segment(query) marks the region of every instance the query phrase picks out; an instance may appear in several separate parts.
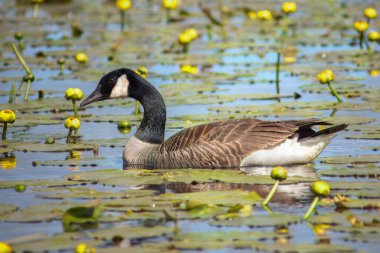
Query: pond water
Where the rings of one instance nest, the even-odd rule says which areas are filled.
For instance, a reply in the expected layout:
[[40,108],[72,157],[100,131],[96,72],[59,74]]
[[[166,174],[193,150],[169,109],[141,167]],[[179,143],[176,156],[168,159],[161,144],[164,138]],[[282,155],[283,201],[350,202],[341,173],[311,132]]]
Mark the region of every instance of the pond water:
[[[112,1],[47,1],[40,6],[39,16],[33,19],[33,6],[27,1],[0,1],[1,22],[0,109],[12,109],[16,114],[16,122],[8,127],[7,139],[0,144],[0,240],[11,245],[16,252],[72,252],[78,244],[83,242],[96,248],[96,252],[169,252],[173,251],[238,252],[377,252],[380,247],[380,188],[379,179],[380,99],[380,45],[374,44],[374,54],[371,58],[367,50],[359,48],[358,34],[353,27],[353,21],[365,18],[363,12],[366,7],[380,8],[378,1],[303,1],[298,3],[298,10],[286,20],[281,12],[282,1],[204,1],[212,16],[223,21],[223,28],[212,23],[194,1],[182,0],[180,7],[170,13],[172,20],[168,22],[166,12],[161,6],[161,1],[133,1],[132,9],[126,10],[126,27],[121,33],[119,11]],[[135,69],[142,64],[148,68],[147,79],[163,94],[167,107],[166,139],[186,127],[229,118],[258,118],[268,120],[298,119],[316,117],[328,120],[335,124],[346,123],[350,126],[338,134],[312,164],[287,167],[289,178],[281,183],[267,210],[261,206],[262,199],[269,193],[274,182],[270,177],[271,167],[220,170],[200,169],[146,170],[139,168],[123,170],[122,155],[124,144],[134,134],[143,114],[134,115],[134,100],[115,100],[97,103],[79,110],[81,124],[75,144],[66,144],[67,129],[63,125],[64,120],[73,114],[71,102],[64,99],[65,90],[71,87],[81,88],[87,97],[104,73],[120,67]],[[18,89],[25,72],[11,48],[16,31],[24,34],[22,55],[35,76],[28,102],[23,101],[24,89]],[[331,195],[320,201],[316,212],[306,221],[301,219],[314,198],[309,189],[311,183],[321,179],[330,183]],[[67,226],[63,221],[68,209],[79,206],[102,212],[100,216]],[[336,78],[332,84],[343,98],[343,103],[338,104],[326,86],[318,83],[316,75],[326,68],[334,71]],[[185,55],[177,40],[179,33],[189,27],[198,29],[199,37],[190,44],[189,52]],[[255,12],[262,9],[271,10],[274,17],[283,17],[276,20],[263,21],[247,18],[248,10]],[[280,73],[280,94],[276,94],[275,69],[278,49],[282,50]],[[122,120],[129,120],[132,125],[130,132],[121,133],[116,125]],[[74,55],[80,52],[87,54],[89,59],[84,67],[75,62]],[[180,66],[185,64],[197,66],[198,74],[182,73]],[[7,104],[12,83],[16,83],[16,95],[12,104]],[[57,61],[62,56],[65,60],[64,74],[60,76]],[[379,30],[380,20],[376,19],[370,22],[370,30]],[[84,32],[79,36],[73,36],[73,26]],[[43,144],[48,137],[55,138],[56,144]],[[15,190],[17,185],[27,186],[21,193]],[[280,35],[285,24],[289,24],[286,35]],[[44,98],[38,99],[39,90],[44,90]],[[252,211],[243,213],[242,209],[252,207]]]

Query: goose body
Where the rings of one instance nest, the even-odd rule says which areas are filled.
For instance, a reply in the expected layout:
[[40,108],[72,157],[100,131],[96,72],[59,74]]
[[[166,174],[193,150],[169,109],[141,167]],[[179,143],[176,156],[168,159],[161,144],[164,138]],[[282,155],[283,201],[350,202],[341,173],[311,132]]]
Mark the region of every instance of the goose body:
[[314,131],[313,127],[319,125],[330,125],[330,123],[316,119],[277,121],[266,121],[255,119],[228,120],[195,126],[183,130],[164,141],[164,136],[166,117],[166,110],[164,102],[158,91],[147,81],[132,70],[128,69],[119,69],[106,74],[99,82],[97,88],[80,104],[83,106],[96,101],[117,98],[131,97],[139,101],[144,108],[144,117],[136,133],[127,143],[124,150],[123,158],[126,165],[136,165],[144,167],[159,168],[224,168],[254,166],[264,166],[298,164],[310,163],[318,156],[338,131],[345,129],[348,125],[342,124],[319,131]]

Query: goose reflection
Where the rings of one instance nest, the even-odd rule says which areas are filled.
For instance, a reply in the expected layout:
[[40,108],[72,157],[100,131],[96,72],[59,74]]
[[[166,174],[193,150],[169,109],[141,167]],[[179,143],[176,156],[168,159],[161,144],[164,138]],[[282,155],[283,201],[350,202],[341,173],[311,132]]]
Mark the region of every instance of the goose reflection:
[[[186,193],[204,191],[224,191],[231,190],[254,191],[264,198],[270,192],[272,185],[237,183],[220,182],[202,183],[192,182],[194,183],[172,182],[158,185],[147,185],[142,188],[146,189],[155,190],[161,193],[171,192],[176,193]],[[310,193],[308,183],[299,183],[287,184],[285,181],[280,184],[276,193],[271,202],[274,203],[290,205],[302,206],[304,202],[309,201],[313,197]],[[305,165],[286,167],[288,171],[288,177],[297,176],[306,177],[309,179],[314,181],[320,179],[315,169],[314,165],[310,164],[309,165]],[[272,167],[247,167],[245,168],[236,168],[236,170],[240,170],[247,174],[247,176],[264,175],[270,176]]]

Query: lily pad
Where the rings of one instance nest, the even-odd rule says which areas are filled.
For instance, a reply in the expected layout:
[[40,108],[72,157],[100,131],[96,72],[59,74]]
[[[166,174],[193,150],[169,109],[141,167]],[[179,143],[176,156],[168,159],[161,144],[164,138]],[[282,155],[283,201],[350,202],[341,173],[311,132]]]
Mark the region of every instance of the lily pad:
[[303,221],[301,216],[286,214],[274,214],[272,215],[257,215],[249,217],[240,217],[230,220],[223,220],[211,221],[209,225],[216,226],[240,227],[242,226],[259,227],[285,226]]
[[354,157],[350,156],[347,156],[325,157],[321,159],[320,163],[333,164],[362,164],[375,163],[379,163],[380,161],[380,155],[363,155],[361,156]]
[[253,249],[260,251],[269,252],[287,252],[285,253],[291,252],[314,253],[318,252],[319,253],[348,252],[355,252],[356,250],[348,246],[333,244],[288,244],[290,243],[285,244],[267,243],[257,242],[253,242],[252,245]]

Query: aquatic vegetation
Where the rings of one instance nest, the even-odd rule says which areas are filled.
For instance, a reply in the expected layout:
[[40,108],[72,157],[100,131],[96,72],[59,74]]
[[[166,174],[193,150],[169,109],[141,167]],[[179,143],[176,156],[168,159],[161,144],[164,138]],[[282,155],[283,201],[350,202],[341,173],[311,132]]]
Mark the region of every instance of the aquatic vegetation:
[[65,59],[61,57],[57,59],[57,64],[59,65],[60,69],[60,70],[59,74],[62,75],[64,74],[65,63]]
[[116,5],[117,7],[120,11],[120,27],[121,31],[124,31],[125,21],[125,13],[129,8],[130,10],[131,5],[131,1],[129,0],[116,0]]
[[297,4],[294,2],[284,2],[282,5],[282,9],[281,7],[282,12],[288,15],[289,14],[296,12],[297,8]]
[[[136,71],[136,73],[137,73],[144,78],[146,78],[148,73],[148,69],[144,66],[139,66]],[[140,102],[136,100],[135,101],[135,115],[139,115],[141,112],[140,106]]]
[[68,88],[65,93],[65,99],[67,100],[71,100],[73,105],[74,114],[75,118],[78,118],[79,120],[79,116],[76,101],[78,101],[82,99],[83,97],[83,92],[81,89],[77,88]]
[[311,191],[315,194],[315,197],[307,212],[305,214],[303,218],[306,219],[308,219],[311,214],[315,208],[315,207],[320,199],[320,197],[326,197],[330,195],[330,187],[328,183],[324,181],[317,181],[313,183],[311,187]]
[[368,7],[370,8],[366,8],[364,11],[364,13],[367,18],[367,23],[369,24],[371,20],[372,19],[376,19],[377,17],[377,10],[374,8]]
[[325,69],[325,70],[319,73],[317,77],[319,82],[322,84],[327,84],[333,96],[335,96],[339,103],[343,102],[339,95],[336,91],[331,85],[331,82],[335,80],[335,76],[334,72],[328,69]]
[[365,36],[365,31],[368,30],[369,26],[368,22],[364,21],[356,21],[354,22],[354,26],[355,30],[359,33],[359,44],[361,49],[363,49],[363,43],[366,43]]
[[198,72],[199,71],[197,66],[185,64],[180,66],[180,71],[184,73],[193,74],[197,74]]
[[33,13],[33,17],[36,18],[39,16],[39,12],[40,4],[41,4],[45,1],[43,0],[32,0],[30,1],[34,4]]
[[196,29],[192,28],[187,28],[189,29],[185,29],[178,37],[179,44],[180,43],[183,47],[182,53],[188,53],[190,43],[198,37],[198,33]]
[[15,90],[15,84],[13,81],[9,95],[8,103],[10,104],[13,103],[14,96]]
[[69,117],[65,120],[64,124],[65,128],[69,129],[69,131],[66,139],[66,143],[70,143],[71,139],[72,131],[74,130],[78,130],[80,126],[80,120],[78,118],[74,117]]
[[11,124],[15,122],[16,118],[15,113],[11,110],[7,109],[5,110],[1,110],[0,113],[0,123],[3,123],[2,140],[6,140],[7,126],[9,124]]
[[18,42],[18,46],[21,51],[25,49],[25,43],[24,45],[23,40],[24,36],[22,32],[16,32],[14,35],[14,37],[17,41]]
[[268,10],[259,10],[257,13],[257,17],[258,19],[263,21],[267,21],[272,19],[272,13]]
[[95,253],[95,249],[92,247],[84,243],[79,243],[81,244],[78,244],[76,248],[75,253]]
[[162,0],[162,6],[166,11],[167,18],[167,22],[170,22],[171,20],[171,11],[176,9],[178,8],[180,3],[179,0]]
[[278,166],[276,167],[274,167],[271,172],[271,178],[276,181],[271,190],[265,199],[262,203],[263,206],[266,206],[270,201],[273,197],[277,189],[280,182],[286,180],[288,172],[287,171],[284,167]]
[[13,251],[11,247],[6,243],[4,242],[0,242],[0,252],[3,253],[12,253]]
[[48,137],[50,138],[46,138],[44,143],[47,144],[54,144],[56,142],[54,138]]
[[15,187],[15,191],[17,192],[21,192],[19,193],[24,192],[25,192],[26,188],[27,188],[25,184],[17,184]]
[[77,53],[75,56],[75,60],[82,66],[80,67],[84,67],[84,66],[88,61],[88,56],[86,54],[82,53]]
[[26,82],[27,84],[27,86],[24,97],[24,101],[28,101],[29,94],[31,86],[31,84],[34,80],[35,78],[33,74],[28,66],[25,61],[21,54],[18,50],[15,44],[12,43],[12,48],[18,59],[22,65],[26,73],[27,74],[23,76],[23,83]]
[[126,134],[130,132],[131,130],[131,125],[130,121],[126,120],[125,120],[118,122],[118,128],[119,132],[124,133],[122,134]]
[[380,43],[380,33],[377,31],[370,31],[367,36],[368,37],[368,41],[370,41],[369,52],[370,56],[373,56],[374,50],[374,44],[376,41],[379,45]]

